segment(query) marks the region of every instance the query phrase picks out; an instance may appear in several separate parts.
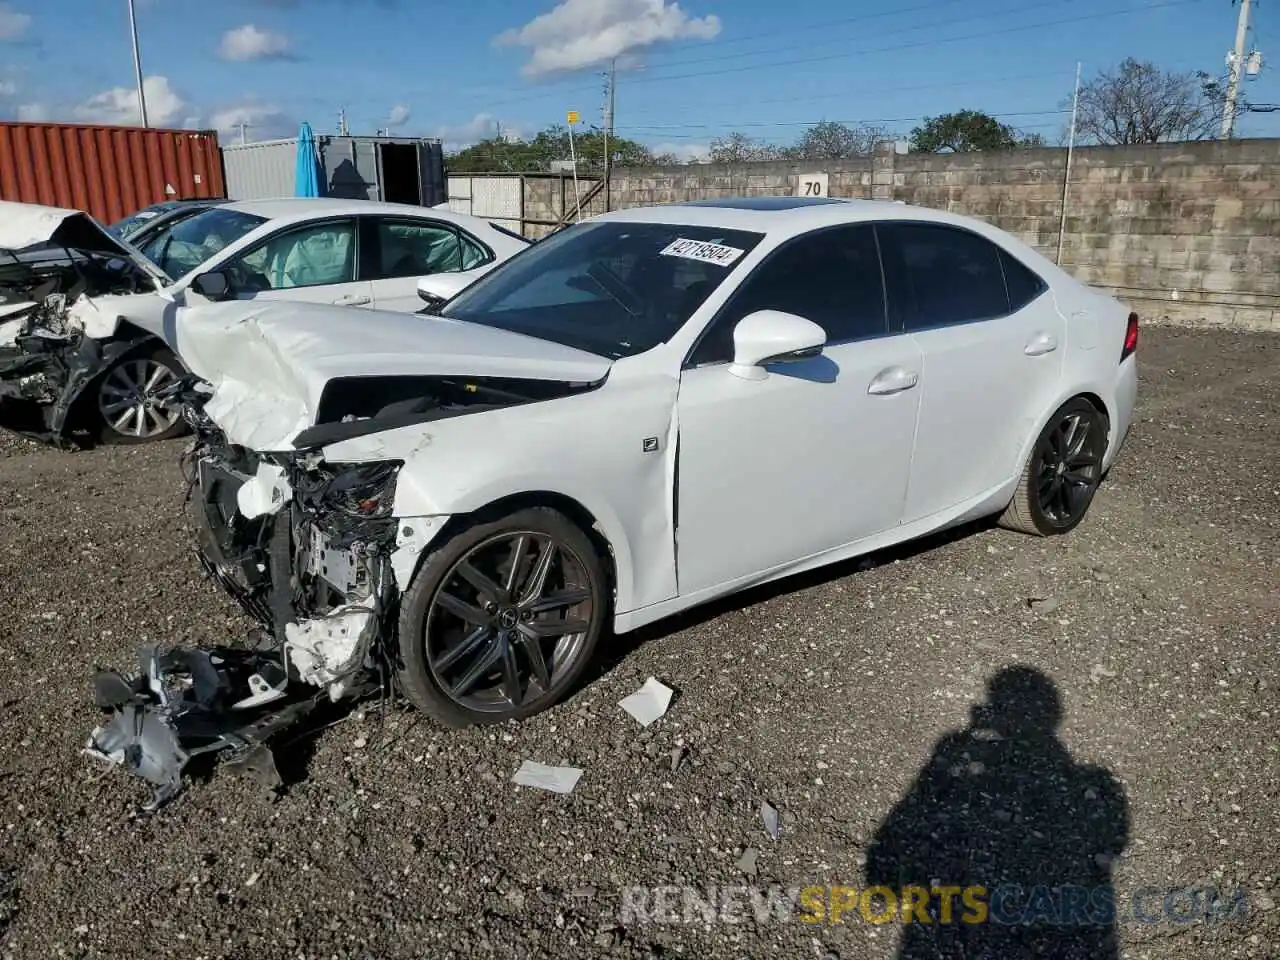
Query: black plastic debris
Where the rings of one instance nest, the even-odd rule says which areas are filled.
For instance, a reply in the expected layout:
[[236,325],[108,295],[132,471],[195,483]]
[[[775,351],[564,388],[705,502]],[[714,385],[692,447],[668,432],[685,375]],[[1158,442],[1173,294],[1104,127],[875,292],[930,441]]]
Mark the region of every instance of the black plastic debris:
[[181,790],[183,770],[193,757],[221,751],[230,751],[229,765],[272,787],[281,781],[266,740],[306,716],[324,695],[321,690],[297,684],[290,686],[287,672],[277,653],[225,647],[212,650],[176,649],[163,653],[151,646],[142,651],[140,675],[130,679],[114,671],[99,671],[93,679],[96,703],[108,713],[108,719],[93,731],[85,748],[90,756],[121,767],[155,786],[154,798],[142,808],[150,813],[172,798]]

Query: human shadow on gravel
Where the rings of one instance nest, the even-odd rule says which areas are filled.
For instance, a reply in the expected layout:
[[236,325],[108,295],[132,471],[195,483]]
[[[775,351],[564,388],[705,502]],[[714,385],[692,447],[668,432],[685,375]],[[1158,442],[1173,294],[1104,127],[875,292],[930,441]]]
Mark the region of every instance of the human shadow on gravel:
[[[1051,678],[1032,668],[1011,665],[989,679],[986,702],[972,706],[969,727],[943,735],[911,788],[882,822],[867,851],[866,888],[885,887],[894,894],[902,930],[898,956],[904,960],[1051,958],[1055,960],[1115,960],[1119,957],[1111,865],[1128,841],[1129,817],[1122,784],[1105,769],[1076,763],[1057,735],[1063,704]],[[876,915],[886,910],[876,898]],[[890,903],[882,891],[874,896]]]

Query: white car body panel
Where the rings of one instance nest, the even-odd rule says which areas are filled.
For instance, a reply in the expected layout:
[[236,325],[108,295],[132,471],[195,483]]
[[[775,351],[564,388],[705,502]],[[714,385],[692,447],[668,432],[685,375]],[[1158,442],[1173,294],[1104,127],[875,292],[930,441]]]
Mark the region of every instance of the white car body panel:
[[[236,201],[220,205],[217,210],[246,213],[264,217],[267,221],[181,277],[171,280],[138,250],[109,234],[85,212],[24,203],[0,202],[0,249],[13,249],[44,241],[69,217],[81,217],[103,236],[106,246],[134,260],[157,280],[157,292],[96,298],[96,322],[84,329],[88,335],[102,340],[114,335],[121,321],[126,321],[176,347],[176,325],[179,312],[211,302],[189,288],[196,277],[224,266],[271,235],[315,221],[356,216],[383,216],[450,224],[476,237],[494,253],[494,260],[462,274],[474,279],[529,246],[493,228],[486,220],[462,214],[401,204],[321,198],[283,198],[270,200]],[[421,309],[416,276],[388,281],[368,281],[262,291],[237,298],[247,301],[288,301],[374,307],[376,283],[390,283],[392,294],[383,298],[380,308],[413,313]]]
[[[1061,403],[1082,393],[1099,399],[1111,423],[1105,466],[1112,463],[1132,420],[1136,391],[1136,361],[1120,359],[1127,308],[1081,285],[1024,243],[986,224],[942,212],[865,200],[777,212],[677,205],[607,213],[595,221],[668,223],[757,231],[766,235],[668,341],[638,355],[614,361],[492,328],[433,318],[396,319],[378,310],[359,328],[328,322],[328,308],[223,306],[188,325],[184,355],[217,389],[207,412],[235,441],[260,450],[284,449],[314,416],[319,393],[328,378],[406,372],[604,382],[590,392],[377,432],[327,445],[320,452],[331,464],[403,459],[393,510],[414,532],[401,543],[395,576],[402,586],[444,522],[514,496],[567,498],[593,516],[613,555],[615,630],[627,631],[721,595],[884,547],[1001,510],[1009,501],[1036,435]],[[817,226],[898,219],[963,226],[1002,247],[1048,282],[1049,291],[1009,317],[827,346],[818,359],[772,366],[763,380],[743,380],[718,363],[685,370],[684,361],[702,331],[744,278],[780,244]],[[205,337],[205,320],[223,332]],[[408,324],[416,324],[422,336],[408,339]],[[872,391],[889,380],[902,389]]]

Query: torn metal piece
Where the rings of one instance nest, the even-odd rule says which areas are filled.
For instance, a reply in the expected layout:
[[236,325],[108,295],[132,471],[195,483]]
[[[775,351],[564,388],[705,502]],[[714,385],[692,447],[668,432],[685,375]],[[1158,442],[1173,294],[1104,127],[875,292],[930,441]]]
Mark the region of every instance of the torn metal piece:
[[556,793],[567,794],[572,792],[584,771],[578,768],[552,766],[529,760],[525,760],[512,778],[513,783]]
[[288,691],[284,667],[271,652],[221,648],[211,651],[176,649],[161,654],[156,648],[144,648],[141,673],[130,680],[112,671],[101,671],[94,679],[95,701],[112,715],[91,733],[84,752],[100,761],[116,765],[152,784],[156,792],[143,809],[151,812],[178,794],[182,785],[182,774],[189,761],[198,755],[232,749],[239,752],[234,765],[278,786],[279,774],[263,741],[308,714],[320,699],[316,691],[298,686]]
[[655,678],[649,677],[639,690],[620,701],[619,706],[636,720],[643,727],[647,727],[664,715],[669,707],[674,691]]

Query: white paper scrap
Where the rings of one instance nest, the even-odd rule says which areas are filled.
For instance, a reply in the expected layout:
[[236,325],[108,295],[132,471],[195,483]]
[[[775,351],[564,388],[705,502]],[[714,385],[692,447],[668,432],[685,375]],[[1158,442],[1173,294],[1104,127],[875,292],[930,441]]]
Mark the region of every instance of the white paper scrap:
[[563,794],[571,793],[584,771],[578,768],[549,766],[532,760],[525,760],[512,779],[512,783]]
[[664,715],[668,708],[674,691],[651,676],[639,690],[620,701],[619,706],[641,724],[645,728]]

